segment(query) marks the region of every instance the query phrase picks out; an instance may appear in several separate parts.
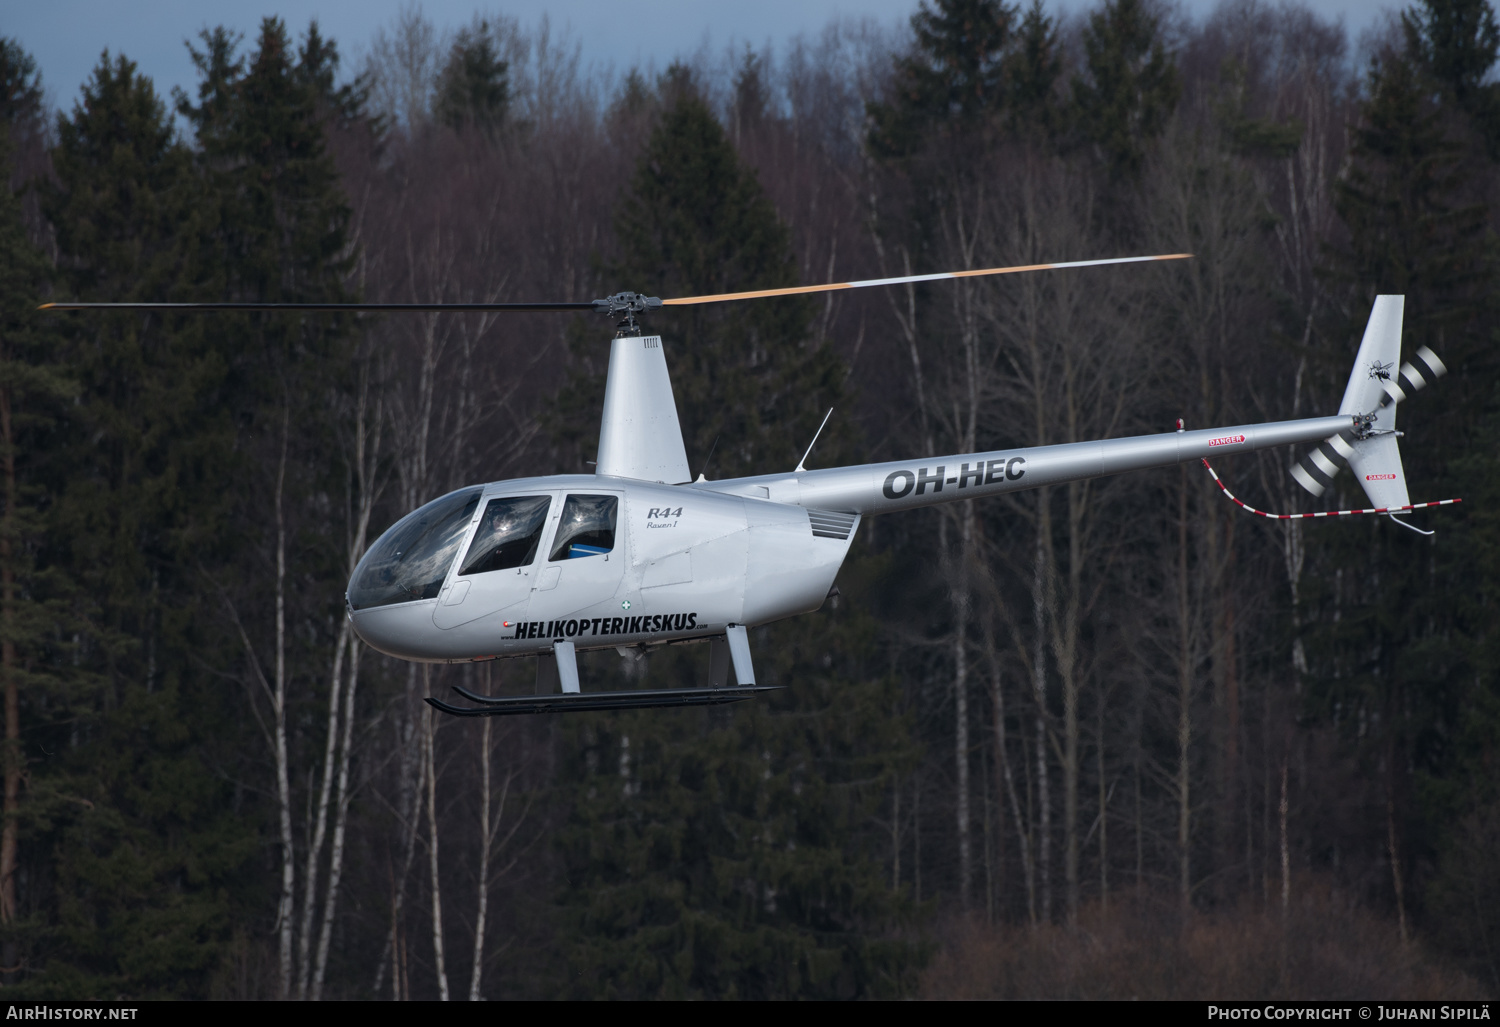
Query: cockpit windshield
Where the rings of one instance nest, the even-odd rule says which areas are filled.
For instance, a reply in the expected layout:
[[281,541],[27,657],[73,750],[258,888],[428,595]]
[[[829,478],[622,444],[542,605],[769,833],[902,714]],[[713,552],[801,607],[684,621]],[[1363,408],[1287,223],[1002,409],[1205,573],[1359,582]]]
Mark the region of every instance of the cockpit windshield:
[[357,567],[348,595],[351,607],[356,610],[436,597],[456,556],[478,503],[483,488],[474,487],[448,494],[414,511],[385,532]]

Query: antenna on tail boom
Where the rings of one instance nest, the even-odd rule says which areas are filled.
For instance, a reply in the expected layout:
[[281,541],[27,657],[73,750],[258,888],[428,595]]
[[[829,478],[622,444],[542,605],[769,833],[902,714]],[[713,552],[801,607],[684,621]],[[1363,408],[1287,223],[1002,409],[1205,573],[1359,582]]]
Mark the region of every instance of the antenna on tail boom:
[[794,470],[794,473],[800,473],[805,471],[805,461],[811,452],[833,412],[833,408],[829,409],[807,449],[803,456]]

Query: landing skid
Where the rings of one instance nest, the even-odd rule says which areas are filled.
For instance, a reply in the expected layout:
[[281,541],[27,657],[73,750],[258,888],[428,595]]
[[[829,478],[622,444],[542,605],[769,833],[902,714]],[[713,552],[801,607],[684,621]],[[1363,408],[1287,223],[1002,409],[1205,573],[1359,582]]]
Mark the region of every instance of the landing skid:
[[467,707],[456,706],[431,697],[424,700],[442,713],[467,717],[668,707],[714,705],[744,701],[759,693],[775,690],[782,686],[742,685],[714,688],[683,688],[660,690],[631,690],[612,692],[489,697],[455,686],[453,690],[468,700],[483,705]]

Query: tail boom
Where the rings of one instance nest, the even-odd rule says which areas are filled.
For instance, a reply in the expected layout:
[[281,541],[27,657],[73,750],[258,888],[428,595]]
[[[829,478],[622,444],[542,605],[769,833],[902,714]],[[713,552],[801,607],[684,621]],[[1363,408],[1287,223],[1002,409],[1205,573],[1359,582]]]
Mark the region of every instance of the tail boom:
[[871,515],[1017,491],[1223,455],[1320,441],[1356,426],[1351,415],[1333,416],[1153,435],[890,462],[698,483],[692,487],[800,505],[808,508]]

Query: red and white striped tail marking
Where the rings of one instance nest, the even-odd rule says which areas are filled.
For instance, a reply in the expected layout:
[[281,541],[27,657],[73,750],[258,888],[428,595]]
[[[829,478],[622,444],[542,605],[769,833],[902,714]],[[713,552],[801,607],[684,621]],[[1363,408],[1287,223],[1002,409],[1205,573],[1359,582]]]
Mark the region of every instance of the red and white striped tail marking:
[[1252,507],[1233,495],[1210,465],[1207,459],[1202,459],[1203,464],[1213,478],[1215,483],[1227,497],[1243,509],[1252,514],[1270,519],[1288,520],[1322,518],[1366,514],[1394,514],[1422,508],[1459,504],[1461,499],[1453,499],[1405,505],[1401,506],[1291,514],[1281,514],[1264,512]]

